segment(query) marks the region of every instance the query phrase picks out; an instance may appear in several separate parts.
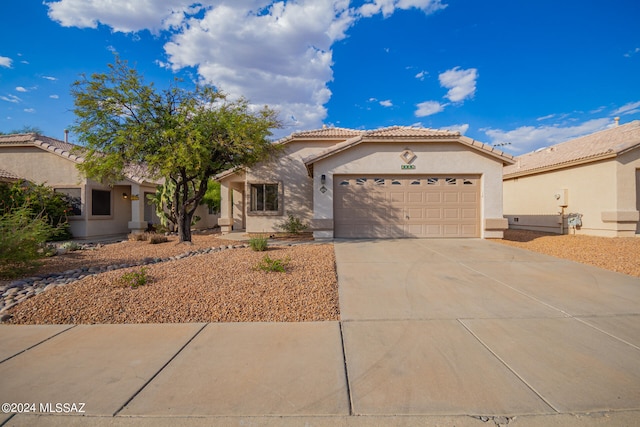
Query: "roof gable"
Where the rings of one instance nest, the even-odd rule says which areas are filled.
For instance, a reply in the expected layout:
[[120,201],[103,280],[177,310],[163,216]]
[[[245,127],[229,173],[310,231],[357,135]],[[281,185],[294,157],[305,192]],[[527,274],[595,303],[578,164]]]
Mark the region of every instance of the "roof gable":
[[505,164],[511,164],[514,162],[513,157],[488,145],[463,136],[458,132],[425,128],[395,126],[391,127],[367,131],[337,144],[318,154],[305,159],[305,164],[311,173],[313,163],[332,156],[365,142],[388,141],[437,141],[456,142],[500,160]]
[[504,167],[504,174],[505,178],[531,174],[544,171],[554,170],[577,164],[587,163],[608,158],[613,158],[627,151],[640,147],[640,121],[636,120],[627,124],[614,127],[585,136],[577,138],[516,157],[516,164]]
[[[9,146],[30,145],[52,153],[69,160],[77,164],[84,162],[82,155],[85,148],[77,145],[33,133],[28,134],[22,134],[0,135],[0,146]],[[144,165],[136,164],[126,166],[125,173],[126,179],[139,184],[146,182],[153,183],[157,182],[149,177],[149,173]]]

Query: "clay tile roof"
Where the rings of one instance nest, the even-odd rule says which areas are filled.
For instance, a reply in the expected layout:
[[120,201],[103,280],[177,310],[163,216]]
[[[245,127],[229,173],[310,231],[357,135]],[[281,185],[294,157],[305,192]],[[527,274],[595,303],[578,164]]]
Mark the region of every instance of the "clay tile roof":
[[320,129],[296,132],[291,135],[291,137],[300,138],[349,138],[360,135],[364,133],[364,131],[345,128],[328,127]]
[[17,181],[21,180],[21,178],[13,173],[9,171],[3,170],[5,169],[0,169],[0,182],[5,181]]
[[[46,150],[80,164],[83,160],[82,155],[83,147],[34,133],[25,134],[0,135],[0,146],[5,145],[20,145],[29,144]],[[130,180],[139,183],[147,182],[155,183],[156,181],[150,178],[146,166],[142,165],[129,165],[125,167],[125,176]]]
[[456,137],[460,135],[460,133],[446,130],[440,130],[427,128],[423,128],[399,126],[392,126],[392,127],[377,129],[366,132],[366,137],[372,138],[383,137],[388,137],[392,138],[396,137],[411,138],[449,137]]
[[516,164],[504,167],[504,176],[515,175],[525,175],[543,171],[559,169],[573,164],[593,161],[608,157],[613,157],[635,147],[640,147],[640,119],[627,124],[618,126],[541,149],[516,157]]

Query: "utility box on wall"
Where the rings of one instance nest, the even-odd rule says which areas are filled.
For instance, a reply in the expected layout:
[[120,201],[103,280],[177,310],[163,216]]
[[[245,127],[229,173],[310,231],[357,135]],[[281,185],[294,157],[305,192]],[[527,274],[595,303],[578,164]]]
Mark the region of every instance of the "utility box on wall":
[[568,205],[568,189],[559,189],[555,191],[554,198],[556,199],[558,207],[567,207]]

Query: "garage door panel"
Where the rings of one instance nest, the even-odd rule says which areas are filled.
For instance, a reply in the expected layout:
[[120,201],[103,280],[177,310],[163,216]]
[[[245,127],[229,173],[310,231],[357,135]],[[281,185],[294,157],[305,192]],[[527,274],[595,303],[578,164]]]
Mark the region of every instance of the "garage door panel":
[[439,192],[426,192],[425,195],[425,201],[427,204],[432,203],[441,203],[442,199],[442,194]]
[[426,214],[426,218],[433,220],[441,219],[443,218],[443,214],[442,209],[438,208],[434,209],[435,208],[426,208],[425,210]]
[[335,237],[479,237],[479,177],[431,176],[334,176],[334,219]]
[[458,203],[460,199],[460,194],[457,192],[452,192],[448,191],[443,193],[443,199],[444,203]]
[[443,218],[447,220],[458,219],[460,218],[460,210],[458,209],[443,209]]
[[411,190],[407,192],[407,202],[413,204],[422,204],[423,202],[423,193],[419,191],[411,191]]
[[478,212],[476,208],[472,208],[468,209],[461,209],[461,218],[466,219],[474,219],[478,216]]
[[461,194],[461,201],[464,203],[472,203],[474,204],[478,202],[478,194],[475,192],[464,192],[462,193]]

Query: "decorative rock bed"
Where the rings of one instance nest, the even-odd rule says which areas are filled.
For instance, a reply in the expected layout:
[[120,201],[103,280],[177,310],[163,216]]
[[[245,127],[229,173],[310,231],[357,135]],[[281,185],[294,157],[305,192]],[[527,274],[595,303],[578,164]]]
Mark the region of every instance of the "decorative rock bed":
[[6,311],[23,301],[33,296],[46,291],[54,287],[68,284],[84,278],[90,276],[110,271],[165,262],[187,258],[192,256],[205,254],[232,249],[249,247],[248,243],[237,245],[224,245],[191,251],[186,252],[178,255],[161,258],[155,258],[147,257],[134,263],[120,264],[116,264],[100,267],[84,267],[77,269],[69,270],[59,273],[44,274],[13,281],[5,285],[0,286],[0,292],[2,296],[0,300],[0,322],[6,320]]

